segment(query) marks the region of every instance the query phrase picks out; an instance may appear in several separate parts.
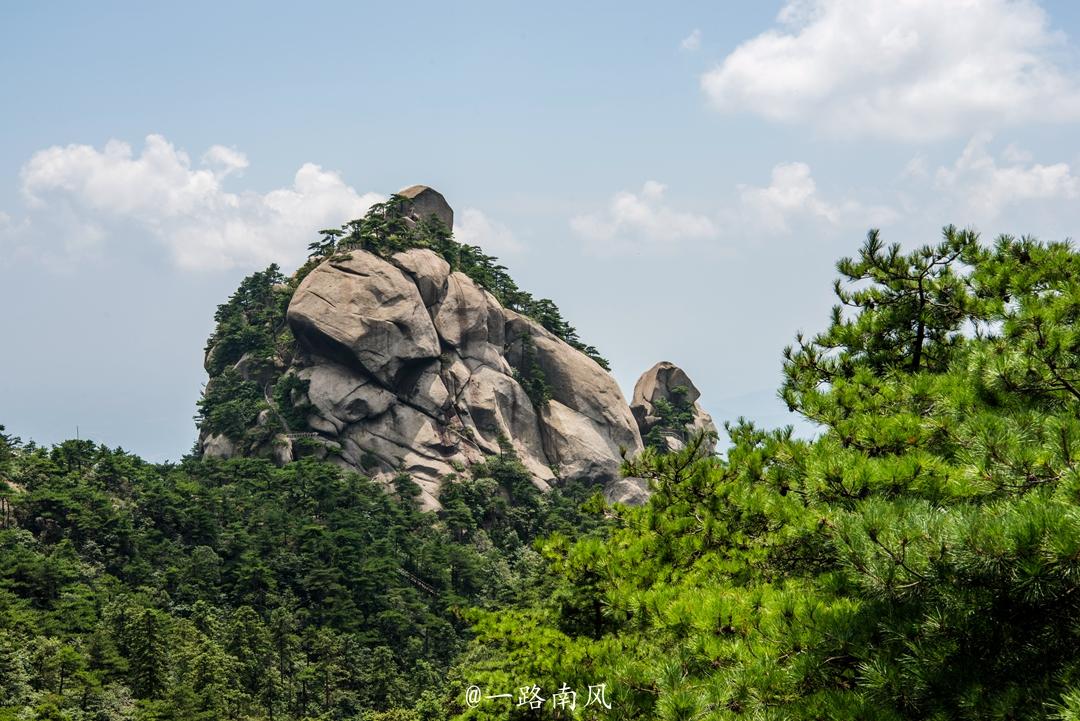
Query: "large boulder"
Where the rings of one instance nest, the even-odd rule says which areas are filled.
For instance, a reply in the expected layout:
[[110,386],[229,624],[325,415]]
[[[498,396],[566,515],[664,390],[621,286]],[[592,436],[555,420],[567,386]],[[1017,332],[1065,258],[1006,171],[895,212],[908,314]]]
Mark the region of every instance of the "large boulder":
[[462,348],[466,345],[488,341],[488,320],[489,306],[485,294],[472,279],[460,272],[454,272],[449,275],[446,284],[446,290],[441,300],[432,310],[434,324],[440,340],[446,344],[455,348]]
[[395,404],[383,415],[364,423],[350,425],[341,438],[344,451],[341,457],[347,467],[374,474],[376,478],[388,483],[399,473],[407,473],[421,488],[420,506],[428,511],[440,508],[437,498],[443,479],[457,471],[455,464],[462,465],[468,461],[468,456],[457,452],[458,440],[447,427],[423,412],[404,404]]
[[[509,445],[542,490],[565,479],[586,479],[602,485],[617,481],[624,456],[636,454],[643,447],[635,420],[614,379],[599,364],[526,317],[502,307],[494,296],[428,249],[413,249],[393,255],[389,262],[363,251],[325,261],[307,276],[295,293],[286,315],[301,347],[293,371],[308,385],[303,404],[310,409],[308,425],[325,444],[341,450],[332,455],[339,463],[388,481],[401,472],[408,472],[422,487],[421,501],[425,507],[437,507],[438,490],[443,480]],[[533,363],[551,388],[551,400],[530,399],[518,378]]]
[[449,229],[453,229],[454,212],[442,194],[425,185],[414,185],[397,192],[398,195],[406,199],[405,214],[417,219],[431,215],[435,216]]
[[506,310],[506,342],[509,349],[508,361],[521,372],[528,372],[524,365],[535,361],[551,390],[552,399],[586,418],[618,457],[621,448],[632,455],[641,449],[641,438],[633,417],[614,378],[592,359],[555,336],[537,323],[513,311]]
[[308,399],[317,415],[329,421],[339,433],[348,424],[379,416],[386,412],[397,400],[395,394],[373,381],[370,376],[329,360],[320,361],[298,372],[299,378],[308,382]]
[[439,355],[439,340],[417,285],[397,267],[373,254],[354,250],[346,259],[333,258],[319,265],[300,283],[289,305],[287,319],[298,339],[308,347],[324,355],[367,372],[385,386],[398,384],[402,372]]
[[633,506],[645,504],[651,494],[648,483],[645,479],[632,477],[624,477],[607,483],[602,494],[609,503],[618,503]]
[[425,305],[429,307],[440,301],[445,292],[445,288],[450,272],[450,267],[447,261],[429,249],[413,248],[393,255],[390,260],[401,269],[405,271],[417,287]]
[[606,484],[618,479],[624,454],[636,453],[641,446],[621,446],[614,442],[608,430],[588,416],[556,400],[550,400],[541,411],[545,450],[549,460],[562,478],[592,480],[600,484]]
[[220,434],[212,434],[204,437],[201,444],[202,452],[205,457],[227,459],[232,458],[237,452],[236,444],[224,435]]

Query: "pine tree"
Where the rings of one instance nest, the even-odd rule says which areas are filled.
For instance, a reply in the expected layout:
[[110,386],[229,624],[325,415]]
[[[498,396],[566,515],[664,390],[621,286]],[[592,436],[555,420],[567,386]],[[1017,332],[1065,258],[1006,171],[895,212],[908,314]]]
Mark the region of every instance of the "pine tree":
[[138,608],[126,629],[126,643],[131,688],[138,697],[145,699],[159,698],[165,690],[168,682],[169,661],[168,622],[166,618],[160,611],[150,608]]
[[943,243],[905,255],[871,234],[856,260],[841,260],[837,293],[850,311],[835,310],[828,330],[786,352],[783,394],[792,408],[820,425],[815,440],[797,440],[789,429],[768,432],[743,421],[727,427],[732,443],[722,459],[696,455],[692,448],[669,454],[647,451],[625,467],[626,473],[647,479],[655,492],[645,507],[611,509],[618,519],[608,538],[550,539],[544,546],[556,587],[533,607],[472,613],[478,638],[457,675],[453,705],[460,718],[500,718],[495,707],[465,708],[464,681],[497,687],[525,677],[546,688],[606,681],[612,687],[616,717],[630,719],[740,718],[833,719],[1015,719],[1076,718],[1080,686],[1080,477],[1076,465],[1080,428],[1074,381],[1080,378],[1080,344],[1075,329],[1080,312],[1080,257],[1068,245],[1002,238],[991,248],[978,247],[974,234],[946,228]]

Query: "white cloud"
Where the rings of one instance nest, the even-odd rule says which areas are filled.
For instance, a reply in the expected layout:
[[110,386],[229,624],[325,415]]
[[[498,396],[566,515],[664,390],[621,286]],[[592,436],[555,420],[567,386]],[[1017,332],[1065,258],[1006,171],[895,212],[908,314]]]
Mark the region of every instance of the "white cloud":
[[885,206],[867,206],[855,200],[829,202],[821,197],[809,166],[803,162],[781,163],[772,168],[769,186],[763,187],[739,185],[739,199],[747,222],[769,232],[778,233],[789,232],[791,220],[820,221],[833,226],[847,225],[878,226],[892,221],[896,216],[895,212]]
[[1050,200],[1072,200],[1080,197],[1080,179],[1065,162],[1046,165],[1031,162],[1030,154],[1010,145],[1002,153],[998,160],[988,151],[991,135],[983,133],[972,138],[952,167],[939,167],[935,177],[935,187],[950,194],[982,220],[992,220],[1007,206],[1027,201]]
[[491,219],[478,209],[472,208],[466,208],[455,216],[455,225],[453,231],[455,239],[464,244],[480,246],[485,252],[497,255],[517,253],[523,250],[523,245],[506,225]]
[[249,165],[246,155],[234,149],[219,145],[213,145],[202,157],[203,164],[212,168],[216,168],[220,176],[241,172]]
[[685,51],[692,52],[700,49],[702,37],[702,33],[700,29],[695,28],[689,35],[682,39],[680,44],[680,48]]
[[702,87],[712,105],[721,111],[750,112],[780,122],[807,122],[837,133],[865,133],[913,141],[1030,122],[1062,122],[1080,119],[1080,85],[1056,60],[1057,52],[1068,49],[1063,35],[1050,29],[1045,12],[1031,0],[790,0],[778,16],[779,25],[738,46],[719,66],[701,76]]
[[767,186],[737,185],[730,197],[718,199],[717,205],[708,213],[674,210],[666,200],[666,186],[655,181],[647,181],[639,192],[618,192],[603,211],[575,216],[569,221],[573,231],[586,241],[589,250],[603,254],[647,253],[652,254],[672,251],[692,244],[698,251],[706,244],[723,251],[723,243],[736,242],[762,235],[780,235],[790,233],[794,224],[866,229],[890,224],[900,217],[892,207],[864,203],[850,198],[830,200],[821,195],[807,163],[791,162],[773,166]]
[[832,223],[837,221],[839,214],[837,209],[820,199],[808,165],[800,162],[778,164],[772,169],[770,185],[766,187],[740,186],[739,191],[742,204],[756,215],[766,228],[777,231],[787,231],[787,218],[794,214],[804,214],[818,217]]
[[[291,186],[264,193],[226,191],[223,180],[249,166],[246,157],[236,150],[216,145],[203,154],[201,166],[194,168],[188,155],[159,135],[150,135],[138,156],[127,143],[111,140],[100,150],[88,145],[55,146],[36,153],[21,170],[22,191],[31,209],[29,224],[50,216],[68,216],[69,234],[77,239],[63,243],[69,250],[102,242],[104,225],[128,224],[165,242],[178,266],[190,269],[211,269],[279,263],[286,265],[302,260],[308,241],[319,228],[337,225],[359,216],[383,197],[373,193],[359,194],[337,174],[308,162],[297,171]],[[78,237],[85,232],[81,246]]]
[[628,250],[668,250],[683,241],[715,238],[718,229],[707,215],[674,210],[664,201],[666,186],[655,181],[647,181],[638,193],[624,191],[615,194],[604,211],[576,216],[570,222],[572,230],[585,240],[591,250],[603,253],[621,252]]
[[107,237],[106,231],[95,221],[77,215],[68,207],[52,207],[22,218],[17,221],[7,214],[0,211],[0,266],[13,265],[20,262],[37,260],[48,264],[56,270],[75,271],[80,268],[80,263],[97,252]]

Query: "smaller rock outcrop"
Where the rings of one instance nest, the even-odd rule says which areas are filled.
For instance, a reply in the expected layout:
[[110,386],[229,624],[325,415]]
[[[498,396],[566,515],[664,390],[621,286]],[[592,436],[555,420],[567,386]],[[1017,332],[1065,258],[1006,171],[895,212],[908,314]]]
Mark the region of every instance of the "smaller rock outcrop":
[[454,212],[442,194],[426,185],[413,185],[395,193],[408,201],[403,209],[404,215],[407,220],[417,219],[433,215],[449,229],[453,228]]
[[[685,372],[673,363],[663,361],[656,364],[642,375],[635,384],[631,404],[631,410],[639,428],[640,434],[646,445],[662,446],[673,451],[683,448],[686,438],[697,432],[706,431],[716,434],[717,429],[711,417],[698,402],[700,392]],[[709,444],[709,452],[715,450],[715,439]]]

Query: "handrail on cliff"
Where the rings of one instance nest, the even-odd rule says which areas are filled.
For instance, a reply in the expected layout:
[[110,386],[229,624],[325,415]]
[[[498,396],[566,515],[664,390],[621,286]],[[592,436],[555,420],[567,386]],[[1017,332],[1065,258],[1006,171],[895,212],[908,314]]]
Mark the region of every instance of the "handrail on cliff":
[[437,596],[438,592],[433,588],[418,578],[407,571],[398,565],[397,570],[399,574],[405,577],[415,585],[429,593],[430,595]]

